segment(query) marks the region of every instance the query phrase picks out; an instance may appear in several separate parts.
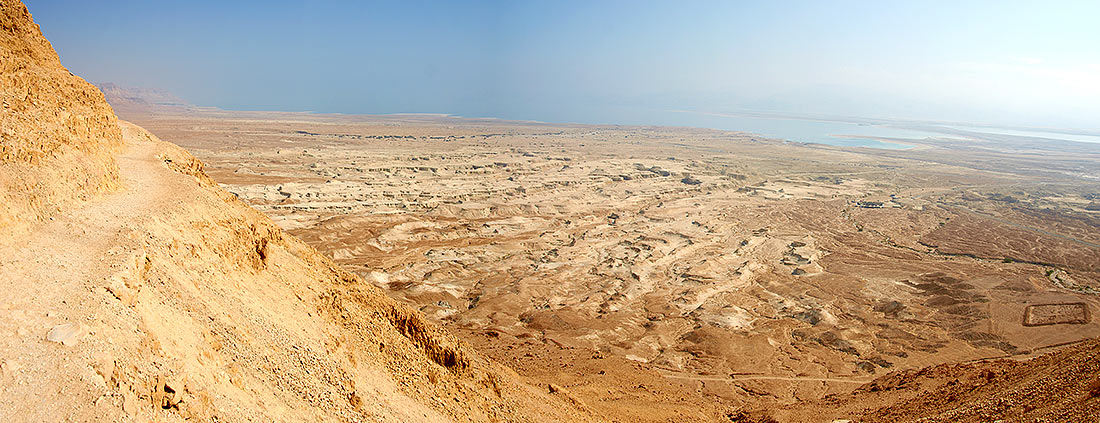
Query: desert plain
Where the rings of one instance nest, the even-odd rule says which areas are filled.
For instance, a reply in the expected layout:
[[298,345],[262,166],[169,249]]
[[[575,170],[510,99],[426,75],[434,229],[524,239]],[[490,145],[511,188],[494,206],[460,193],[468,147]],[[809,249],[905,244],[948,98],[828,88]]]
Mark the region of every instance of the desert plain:
[[1100,327],[1093,317],[1100,300],[1100,147],[1084,143],[1054,143],[1011,136],[902,140],[907,149],[837,147],[772,139],[749,133],[678,127],[558,124],[422,115],[357,116],[302,113],[235,112],[170,105],[104,89],[119,115],[194,153],[213,180],[293,234],[400,301],[410,304],[487,356],[510,366],[534,383],[563,388],[599,412],[629,420],[666,420],[748,408],[791,418],[827,415],[831,407],[805,405],[848,393],[888,373],[943,364],[1006,358],[1024,359],[1096,336]]

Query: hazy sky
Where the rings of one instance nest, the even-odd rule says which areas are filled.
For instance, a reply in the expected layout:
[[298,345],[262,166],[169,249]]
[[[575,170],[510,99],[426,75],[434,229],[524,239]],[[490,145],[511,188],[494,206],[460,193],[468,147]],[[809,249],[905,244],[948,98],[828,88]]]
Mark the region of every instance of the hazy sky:
[[426,112],[554,121],[669,124],[667,110],[684,109],[718,112],[745,109],[1100,129],[1100,1],[912,1],[759,1],[666,1],[434,1],[148,1],[24,0],[69,69],[91,81],[168,90],[195,104],[235,109],[371,113]]

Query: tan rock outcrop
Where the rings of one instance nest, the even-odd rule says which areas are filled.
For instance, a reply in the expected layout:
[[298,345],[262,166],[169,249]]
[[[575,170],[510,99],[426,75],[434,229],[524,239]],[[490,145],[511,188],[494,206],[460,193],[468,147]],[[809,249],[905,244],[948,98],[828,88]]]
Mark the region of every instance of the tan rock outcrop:
[[96,88],[63,68],[51,45],[42,35],[24,5],[18,1],[4,0],[0,3],[0,128],[0,208],[0,230],[9,231],[20,230],[54,214],[75,202],[118,188],[118,169],[112,154],[121,147],[121,136],[114,113]]

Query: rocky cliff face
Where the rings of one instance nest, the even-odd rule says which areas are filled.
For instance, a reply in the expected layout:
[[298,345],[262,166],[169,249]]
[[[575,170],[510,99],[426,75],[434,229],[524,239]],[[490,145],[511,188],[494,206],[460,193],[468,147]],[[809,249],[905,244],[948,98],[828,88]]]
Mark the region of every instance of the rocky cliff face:
[[0,166],[0,230],[11,231],[24,229],[74,203],[118,187],[118,170],[112,155],[121,145],[121,135],[114,112],[95,87],[68,72],[21,2],[13,0],[2,0],[0,4]]
[[553,394],[522,383],[513,372],[486,359],[409,308],[390,299],[372,285],[343,270],[222,189],[203,173],[203,164],[178,147],[158,140],[136,125],[118,121],[98,90],[65,70],[22,3],[14,0],[0,0],[0,93],[3,103],[0,148],[0,246],[0,253],[0,421],[511,421],[594,420],[576,401],[560,390]]

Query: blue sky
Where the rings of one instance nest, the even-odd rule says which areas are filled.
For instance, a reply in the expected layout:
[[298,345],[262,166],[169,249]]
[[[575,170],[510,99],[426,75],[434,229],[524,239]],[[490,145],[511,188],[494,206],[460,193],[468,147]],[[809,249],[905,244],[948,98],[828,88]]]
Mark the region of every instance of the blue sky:
[[116,1],[26,0],[28,7],[71,71],[92,81],[168,90],[193,103],[232,109],[373,113],[421,112],[553,121],[674,124],[666,110],[729,111],[747,109],[1094,129],[1100,127],[1100,2],[924,1],[677,1],[393,1]]

